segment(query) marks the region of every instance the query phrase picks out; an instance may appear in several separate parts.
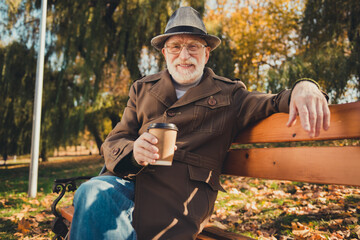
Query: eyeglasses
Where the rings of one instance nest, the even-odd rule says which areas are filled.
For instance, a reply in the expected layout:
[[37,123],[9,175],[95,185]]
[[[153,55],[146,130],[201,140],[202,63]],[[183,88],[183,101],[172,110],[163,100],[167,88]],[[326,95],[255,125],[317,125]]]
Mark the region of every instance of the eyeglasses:
[[163,48],[166,48],[169,54],[180,54],[180,53],[182,50],[184,46],[190,54],[194,55],[199,53],[202,48],[207,47],[207,45],[204,45],[200,43],[181,44],[178,43],[169,43]]

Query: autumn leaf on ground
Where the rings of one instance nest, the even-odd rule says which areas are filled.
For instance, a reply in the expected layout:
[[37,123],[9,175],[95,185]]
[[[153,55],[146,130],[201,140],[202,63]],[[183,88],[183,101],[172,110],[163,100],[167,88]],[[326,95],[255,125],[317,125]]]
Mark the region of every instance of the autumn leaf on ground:
[[357,235],[360,240],[360,226],[356,226],[354,230],[354,231]]
[[302,224],[298,222],[297,223],[293,222],[291,223],[292,227],[293,231],[292,231],[295,236],[301,239],[306,239],[310,237],[311,236],[310,229],[309,227],[305,226]]
[[46,217],[45,213],[37,213],[39,214],[35,215],[35,219],[37,222],[41,222],[45,220],[46,218]]
[[30,232],[31,224],[29,221],[24,218],[22,218],[18,224],[18,231],[22,233],[22,234],[26,234]]

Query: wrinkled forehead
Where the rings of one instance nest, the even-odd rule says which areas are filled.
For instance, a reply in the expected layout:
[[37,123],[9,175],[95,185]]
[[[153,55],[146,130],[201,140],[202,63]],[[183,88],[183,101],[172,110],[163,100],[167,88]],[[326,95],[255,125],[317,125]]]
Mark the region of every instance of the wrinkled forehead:
[[179,44],[194,42],[199,42],[203,44],[207,44],[205,40],[202,38],[198,36],[194,35],[180,34],[182,35],[177,35],[169,37],[166,41],[165,44],[168,43],[181,43]]

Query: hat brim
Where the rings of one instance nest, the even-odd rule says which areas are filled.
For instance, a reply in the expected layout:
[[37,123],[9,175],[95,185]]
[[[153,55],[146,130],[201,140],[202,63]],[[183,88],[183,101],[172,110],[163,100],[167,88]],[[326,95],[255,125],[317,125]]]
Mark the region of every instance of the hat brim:
[[213,35],[207,34],[197,34],[189,32],[176,32],[172,33],[168,33],[159,35],[151,39],[151,45],[157,49],[157,50],[161,50],[163,48],[166,41],[169,37],[177,35],[191,35],[198,36],[204,39],[207,43],[207,44],[211,49],[211,51],[218,47],[220,45],[221,41],[219,38]]

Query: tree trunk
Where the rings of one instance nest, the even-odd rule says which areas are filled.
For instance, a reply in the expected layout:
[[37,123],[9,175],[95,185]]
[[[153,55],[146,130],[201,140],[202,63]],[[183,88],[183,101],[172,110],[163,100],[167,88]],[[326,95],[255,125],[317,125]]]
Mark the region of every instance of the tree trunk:
[[88,122],[87,125],[88,129],[93,136],[94,138],[99,151],[100,154],[100,149],[103,142],[103,139],[102,139],[99,131],[97,127],[93,124]]
[[4,153],[3,154],[3,158],[4,162],[3,164],[5,167],[8,156],[6,152]]
[[42,160],[42,162],[47,162],[48,160],[47,152],[46,148],[46,144],[44,140],[42,143],[42,146],[40,156]]

